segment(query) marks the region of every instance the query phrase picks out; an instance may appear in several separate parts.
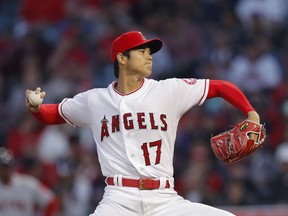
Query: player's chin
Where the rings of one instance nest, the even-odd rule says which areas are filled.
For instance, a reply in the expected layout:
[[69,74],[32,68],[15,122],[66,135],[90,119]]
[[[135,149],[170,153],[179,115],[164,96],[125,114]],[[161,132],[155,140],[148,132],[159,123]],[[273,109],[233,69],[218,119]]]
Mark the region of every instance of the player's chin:
[[147,64],[146,71],[146,72],[148,76],[152,74],[152,66],[150,63],[148,66]]
[[146,68],[152,71],[152,63],[148,63],[146,66],[148,67]]
[[152,74],[152,70],[147,70],[145,73],[145,77],[147,77],[151,75]]

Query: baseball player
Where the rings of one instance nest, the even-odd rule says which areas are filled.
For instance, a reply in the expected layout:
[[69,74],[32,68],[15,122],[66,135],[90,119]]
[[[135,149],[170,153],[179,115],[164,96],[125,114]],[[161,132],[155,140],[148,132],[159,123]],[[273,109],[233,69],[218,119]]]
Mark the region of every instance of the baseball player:
[[[34,177],[23,174],[17,173],[13,171],[13,163],[14,159],[11,151],[3,147],[0,147],[0,216],[29,216],[36,215],[49,216],[55,216],[57,212],[58,208],[58,203],[56,198],[52,191],[45,187]],[[38,208],[40,212],[36,211]]]
[[[92,131],[95,141],[102,172],[106,179],[106,186],[103,199],[90,216],[109,216],[113,215],[130,216],[189,216],[193,215],[218,216],[228,216],[233,214],[214,207],[198,203],[194,203],[184,199],[174,190],[173,167],[173,154],[176,135],[177,125],[182,115],[194,106],[203,104],[206,99],[217,97],[221,97],[243,112],[249,120],[260,123],[259,116],[242,92],[233,84],[226,81],[188,78],[184,79],[173,78],[159,81],[147,78],[152,72],[152,55],[161,49],[162,41],[158,38],[147,40],[140,31],[131,31],[121,35],[113,41],[111,51],[111,60],[114,65],[114,73],[117,79],[106,88],[96,88],[78,94],[72,98],[66,98],[59,104],[44,104],[33,106],[29,101],[30,90],[26,90],[26,105],[36,119],[45,124],[59,124],[66,123],[79,127],[89,127]],[[46,92],[41,92],[41,88],[37,88],[35,92],[43,98]]]

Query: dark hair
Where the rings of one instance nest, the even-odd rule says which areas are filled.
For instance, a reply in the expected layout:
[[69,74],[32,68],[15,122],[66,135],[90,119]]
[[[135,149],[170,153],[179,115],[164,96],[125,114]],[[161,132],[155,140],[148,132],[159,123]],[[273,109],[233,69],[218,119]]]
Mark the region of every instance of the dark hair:
[[[116,59],[114,62],[114,66],[113,64],[114,68],[114,74],[117,79],[118,79],[119,75],[119,64],[117,58]],[[130,56],[130,50],[126,50],[128,51],[123,52],[123,55],[127,57],[129,60]]]

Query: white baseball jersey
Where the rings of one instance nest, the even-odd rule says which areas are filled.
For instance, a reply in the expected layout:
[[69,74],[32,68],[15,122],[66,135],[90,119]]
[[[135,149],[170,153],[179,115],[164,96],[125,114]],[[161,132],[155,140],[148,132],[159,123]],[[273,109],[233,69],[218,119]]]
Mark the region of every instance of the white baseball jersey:
[[39,208],[46,206],[50,202],[53,197],[52,192],[42,186],[38,180],[30,176],[16,173],[12,175],[12,180],[10,184],[6,185],[0,182],[0,216],[30,216],[35,215],[35,207],[37,204]]
[[81,93],[72,98],[67,98],[62,101],[59,106],[59,113],[66,121],[72,125],[91,128],[96,144],[103,175],[108,176],[121,175],[131,177],[140,177],[171,178],[173,175],[173,163],[174,145],[178,123],[181,116],[193,106],[202,104],[206,98],[208,92],[209,80],[181,79],[176,78],[159,81],[145,78],[139,88],[128,94],[124,95],[116,90],[117,80],[105,88],[92,89],[86,92]]

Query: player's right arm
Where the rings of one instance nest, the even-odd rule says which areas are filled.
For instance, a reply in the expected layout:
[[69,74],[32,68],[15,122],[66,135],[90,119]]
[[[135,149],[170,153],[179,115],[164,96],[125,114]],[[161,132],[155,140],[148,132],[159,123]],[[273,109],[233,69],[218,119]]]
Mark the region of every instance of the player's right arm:
[[[62,124],[67,122],[60,116],[58,109],[59,104],[42,104],[35,107],[29,102],[28,98],[31,92],[31,90],[26,90],[25,104],[26,104],[27,109],[31,112],[35,119],[36,119],[41,123],[49,125]],[[43,99],[45,96],[45,92],[41,92],[41,88],[37,88],[36,90],[41,96]]]
[[222,80],[210,80],[209,85],[209,89],[207,97],[207,99],[216,97],[220,97],[222,98],[243,112],[243,114],[247,115],[247,119],[255,122],[259,124],[260,123],[260,119],[259,115],[255,110],[247,98],[241,90],[231,82]]

